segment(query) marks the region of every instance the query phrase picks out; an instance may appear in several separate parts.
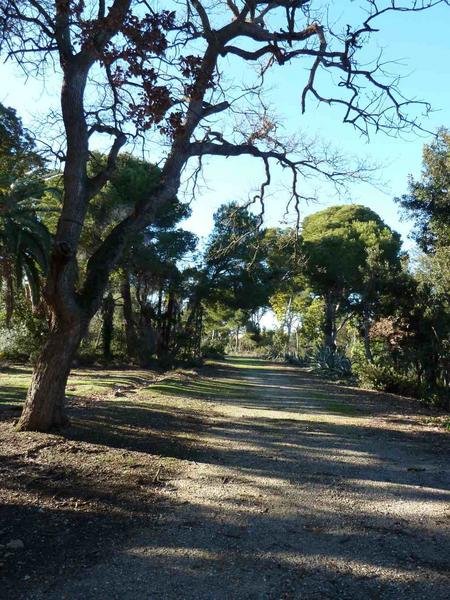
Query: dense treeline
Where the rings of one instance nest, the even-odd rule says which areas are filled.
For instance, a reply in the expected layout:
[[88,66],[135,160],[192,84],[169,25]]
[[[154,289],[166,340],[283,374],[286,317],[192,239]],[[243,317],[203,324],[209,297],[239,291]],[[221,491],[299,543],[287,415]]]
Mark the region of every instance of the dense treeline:
[[[400,236],[383,222],[380,216],[363,205],[337,205],[307,216],[298,228],[266,228],[257,214],[234,203],[222,206],[216,214],[214,228],[204,248],[182,225],[191,209],[175,197],[156,212],[152,224],[130,238],[118,264],[110,274],[103,298],[77,353],[77,363],[161,365],[201,361],[202,357],[230,352],[255,352],[320,369],[334,375],[357,378],[361,384],[414,396],[445,405],[450,381],[450,280],[450,134],[442,129],[432,144],[424,148],[424,168],[419,180],[410,179],[408,193],[397,200],[405,215],[413,220],[418,252],[410,257],[402,249]],[[42,293],[42,283],[48,269],[51,240],[55,234],[64,190],[61,173],[48,171],[13,109],[0,106],[0,198],[1,324],[0,350],[2,358],[34,360],[52,323]],[[113,229],[160,184],[161,170],[129,154],[121,154],[111,180],[91,199],[79,245],[77,265],[81,282],[89,261]],[[88,164],[91,178],[105,168],[108,158],[93,152]],[[261,327],[261,319],[268,310],[274,314],[273,327]]]

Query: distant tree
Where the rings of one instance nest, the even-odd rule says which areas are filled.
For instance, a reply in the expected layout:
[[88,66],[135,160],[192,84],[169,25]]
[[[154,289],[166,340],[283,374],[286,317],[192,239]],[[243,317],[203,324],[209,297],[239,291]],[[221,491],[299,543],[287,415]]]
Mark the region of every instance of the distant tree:
[[42,166],[43,162],[36,150],[34,141],[31,135],[24,127],[21,120],[13,108],[7,107],[0,103],[0,189],[7,187],[14,181],[22,177],[28,172]]
[[238,337],[240,328],[243,328],[257,310],[268,305],[268,300],[271,293],[271,272],[266,261],[267,257],[264,242],[265,230],[261,228],[259,217],[234,202],[221,206],[214,216],[214,227],[205,250],[203,292],[204,299],[213,304],[219,303],[238,313],[234,321]]
[[419,246],[426,254],[433,253],[441,247],[448,247],[450,238],[450,132],[443,127],[437,133],[436,139],[430,144],[425,146],[423,152],[423,166],[421,178],[417,181],[410,175],[409,182],[409,193],[396,199],[404,211],[405,216],[413,220],[415,227],[413,235]]
[[[324,323],[325,345],[334,350],[338,328],[338,316],[356,312],[361,313],[365,324],[365,339],[367,340],[369,322],[373,308],[377,303],[377,298],[389,280],[395,279],[395,275],[401,272],[400,256],[401,246],[400,236],[386,225],[377,214],[365,206],[357,205],[343,205],[328,208],[305,218],[302,225],[303,253],[305,260],[305,272],[315,293],[323,297],[325,304],[325,319]],[[370,352],[366,344],[366,351],[370,360]]]
[[436,139],[430,145],[425,145],[423,153],[423,168],[420,180],[409,179],[409,193],[397,199],[406,216],[412,219],[415,225],[413,235],[423,253],[416,259],[410,284],[411,293],[398,295],[397,308],[401,313],[403,323],[407,323],[408,335],[404,337],[403,349],[410,363],[415,365],[419,382],[424,378],[430,390],[444,382],[448,386],[450,382],[450,205],[450,134],[447,129],[442,128],[437,133]]
[[279,340],[285,335],[284,354],[289,354],[292,349],[292,334],[295,330],[296,341],[295,346],[297,352],[299,339],[298,332],[302,320],[301,309],[305,308],[305,292],[308,286],[303,270],[303,258],[301,252],[301,239],[296,228],[268,228],[264,235],[263,246],[269,271],[268,276],[271,286],[269,303],[280,325]]
[[[190,214],[190,208],[175,198],[155,214],[152,225],[134,235],[129,241],[119,262],[113,278],[122,300],[127,356],[145,366],[154,355],[160,355],[165,343],[162,339],[162,326],[164,297],[181,277],[177,264],[186,254],[193,251],[196,243],[196,236],[177,227],[179,222]],[[110,180],[90,203],[79,247],[79,264],[81,272],[85,271],[89,260],[117,224],[134,210],[135,206],[144,200],[160,183],[161,171],[154,165],[128,154],[121,154],[117,160],[117,168]],[[114,304],[110,284],[103,300],[101,312],[103,319],[102,331],[106,357],[110,354],[109,350],[112,333],[111,313]],[[105,167],[107,156],[94,153],[89,164],[89,172],[93,175]],[[167,322],[163,325],[166,337],[171,329]],[[165,314],[166,320],[171,319]],[[167,353],[169,344],[167,340]]]

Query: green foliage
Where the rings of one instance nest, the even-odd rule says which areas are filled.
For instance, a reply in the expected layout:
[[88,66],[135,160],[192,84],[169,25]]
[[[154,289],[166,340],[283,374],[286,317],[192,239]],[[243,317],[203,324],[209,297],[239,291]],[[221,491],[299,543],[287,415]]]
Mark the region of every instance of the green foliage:
[[235,203],[230,203],[221,207],[214,216],[214,229],[209,239],[205,254],[205,278],[204,291],[208,302],[220,302],[235,310],[241,310],[245,312],[248,320],[252,312],[263,306],[267,305],[270,292],[269,270],[264,262],[265,256],[262,243],[264,235],[263,231],[259,229],[259,218]]
[[11,182],[23,177],[26,173],[37,168],[42,167],[43,162],[35,150],[35,146],[32,136],[24,128],[21,120],[17,115],[15,110],[0,103],[0,191],[4,191],[4,188],[9,186]]
[[305,218],[302,228],[303,246],[306,262],[306,271],[313,287],[317,293],[325,294],[331,289],[343,294],[360,293],[363,286],[362,279],[367,266],[368,253],[376,251],[382,259],[393,265],[398,265],[400,246],[400,236],[384,224],[380,217],[369,208],[359,205],[342,205],[328,208]]
[[414,237],[422,250],[427,253],[432,252],[440,246],[448,247],[450,236],[450,132],[442,127],[437,133],[436,139],[429,145],[425,145],[423,153],[423,167],[420,180],[409,179],[409,193],[396,199],[408,217],[412,219],[415,225]]
[[397,295],[397,304],[394,310],[403,323],[408,335],[404,335],[400,347],[402,354],[402,367],[414,365],[418,382],[427,386],[429,395],[434,389],[439,396],[443,387],[448,388],[450,380],[450,301],[450,133],[445,129],[440,129],[433,143],[424,147],[422,176],[419,181],[409,178],[409,194],[397,199],[407,216],[413,220],[415,225],[414,236],[423,253],[416,262],[414,271],[403,293]]
[[39,298],[40,282],[47,270],[51,239],[48,230],[40,218],[37,203],[37,196],[41,194],[43,189],[42,181],[30,177],[16,182],[6,191],[0,193],[0,244],[1,260],[4,264],[8,262],[14,266],[14,277],[16,286],[21,284],[25,276],[31,288],[34,303],[38,302]]
[[239,343],[239,354],[258,354],[259,344],[259,336],[255,336],[255,335],[247,331],[247,332],[243,334],[240,338]]
[[432,255],[426,254],[422,254],[418,260],[415,276],[420,285],[429,287],[430,291],[434,298],[441,298],[444,302],[449,293],[450,287],[450,245],[438,247]]
[[9,360],[20,361],[33,361],[37,355],[43,343],[48,332],[48,326],[46,318],[42,311],[33,309],[22,292],[15,298],[15,308],[12,320],[8,327],[0,327],[0,358]]
[[[161,174],[158,167],[131,155],[125,153],[119,156],[117,163],[117,168],[110,180],[90,203],[81,240],[81,257],[91,255],[115,226],[130,214],[154,192],[160,183]],[[170,229],[180,220],[189,216],[190,212],[188,205],[181,203],[175,198],[165,206],[163,210],[156,211],[153,222],[152,229]],[[88,168],[91,177],[105,167],[107,157],[99,153],[93,153]],[[145,231],[137,235],[136,240],[141,241],[149,233]]]
[[14,325],[7,327],[0,328],[0,359],[17,360],[28,360],[30,355],[28,350],[29,346],[29,333],[24,323],[15,323]]
[[410,375],[402,373],[391,364],[378,364],[365,362],[357,365],[354,369],[362,386],[371,388],[387,392],[418,398],[423,398],[426,394],[426,387],[418,383],[416,379]]
[[286,359],[286,350],[288,342],[288,334],[281,328],[276,329],[276,330],[263,333],[261,346],[264,350],[264,355],[269,358],[280,359]]
[[336,373],[343,376],[350,376],[352,372],[352,368],[350,360],[344,355],[339,352],[332,352],[329,347],[321,347],[318,351],[315,357],[317,368]]
[[42,162],[35,151],[32,137],[24,130],[20,120],[13,109],[7,108],[0,104],[0,273],[5,287],[6,323],[10,323],[15,304],[16,296],[24,280],[28,282],[34,304],[38,304],[41,279],[45,274],[48,266],[48,257],[50,245],[50,235],[43,222],[39,207],[39,202],[45,190],[45,183],[43,177]]
[[214,358],[219,359],[225,357],[225,347],[226,343],[222,340],[213,340],[206,343],[202,344],[201,349],[202,356],[208,358]]

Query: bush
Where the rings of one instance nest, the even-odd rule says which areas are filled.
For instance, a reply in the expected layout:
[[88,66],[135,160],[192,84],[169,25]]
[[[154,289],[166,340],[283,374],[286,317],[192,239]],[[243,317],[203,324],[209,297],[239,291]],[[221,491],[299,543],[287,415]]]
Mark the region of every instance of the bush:
[[24,322],[13,323],[12,328],[0,328],[0,357],[7,360],[26,361],[32,360],[39,352],[44,338],[42,333],[40,336],[38,332],[30,332],[30,330]]
[[246,333],[240,338],[239,348],[239,352],[243,354],[254,354],[258,352],[259,346],[258,342],[254,339],[253,334]]
[[225,342],[219,340],[215,340],[206,343],[202,345],[201,351],[203,357],[210,358],[217,358],[219,359],[225,357]]
[[359,381],[362,385],[383,391],[412,397],[421,398],[426,395],[426,387],[418,383],[416,379],[408,375],[396,371],[392,365],[381,365],[366,362],[358,364],[355,368]]
[[87,368],[92,367],[97,365],[99,357],[96,353],[89,350],[80,350],[77,354],[74,363],[78,367]]
[[450,408],[448,389],[442,386],[431,388],[424,382],[419,382],[416,377],[410,374],[400,372],[391,364],[387,364],[383,365],[374,363],[361,362],[353,366],[358,379],[359,384],[365,387],[382,391],[401,395],[418,399],[432,406],[446,409]]
[[262,333],[262,345],[264,349],[263,352],[266,357],[270,359],[281,359],[285,358],[286,349],[287,343],[287,335],[284,331],[277,329],[278,330],[267,332]]

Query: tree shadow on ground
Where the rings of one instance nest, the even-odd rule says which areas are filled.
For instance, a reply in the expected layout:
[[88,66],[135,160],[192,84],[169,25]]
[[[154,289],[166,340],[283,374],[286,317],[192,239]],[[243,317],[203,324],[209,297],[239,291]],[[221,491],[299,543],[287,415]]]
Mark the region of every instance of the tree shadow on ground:
[[[251,598],[255,600],[360,598],[413,600],[433,596],[434,600],[446,600],[450,549],[444,522],[410,518],[416,508],[445,505],[449,502],[448,469],[450,437],[439,430],[408,428],[398,420],[386,420],[381,428],[371,418],[391,414],[390,399],[327,384],[291,371],[280,372],[280,366],[258,362],[259,369],[240,371],[236,361],[230,366],[211,368],[204,378],[180,381],[170,378],[151,386],[136,397],[94,402],[88,409],[74,405],[71,409],[72,426],[66,431],[62,449],[84,442],[140,453],[142,457],[186,458],[216,468],[210,480],[222,490],[218,499],[202,497],[201,487],[193,490],[189,502],[170,501],[170,476],[161,484],[152,472],[133,471],[116,483],[107,480],[98,459],[98,476],[84,470],[83,461],[69,467],[34,464],[35,477],[30,479],[29,465],[22,455],[11,456],[6,466],[12,479],[4,487],[37,495],[41,504],[24,508],[12,502],[3,508],[4,522],[12,523],[25,525],[30,545],[23,556],[26,567],[18,566],[20,594],[39,582],[42,593],[36,599],[60,600],[62,582],[81,568],[99,561],[106,563],[88,571],[69,591],[70,600],[96,600],[100,597],[125,600],[162,599],[223,600],[231,598]],[[179,406],[179,397],[216,402],[230,413],[194,406]],[[292,494],[292,507],[280,514],[276,504],[281,494]],[[153,496],[159,485],[169,486],[162,502],[155,506]],[[137,527],[132,543],[124,545],[119,533]],[[44,571],[36,558],[43,551],[49,566]],[[402,514],[387,508],[404,504],[408,510]],[[247,483],[247,494],[235,493],[241,483]],[[88,503],[81,513],[73,508],[77,503]],[[32,574],[31,583],[23,583],[23,574]],[[201,428],[203,432],[200,444],[196,439]],[[118,462],[116,468],[124,472],[124,464]],[[53,500],[48,509],[42,499]]]

